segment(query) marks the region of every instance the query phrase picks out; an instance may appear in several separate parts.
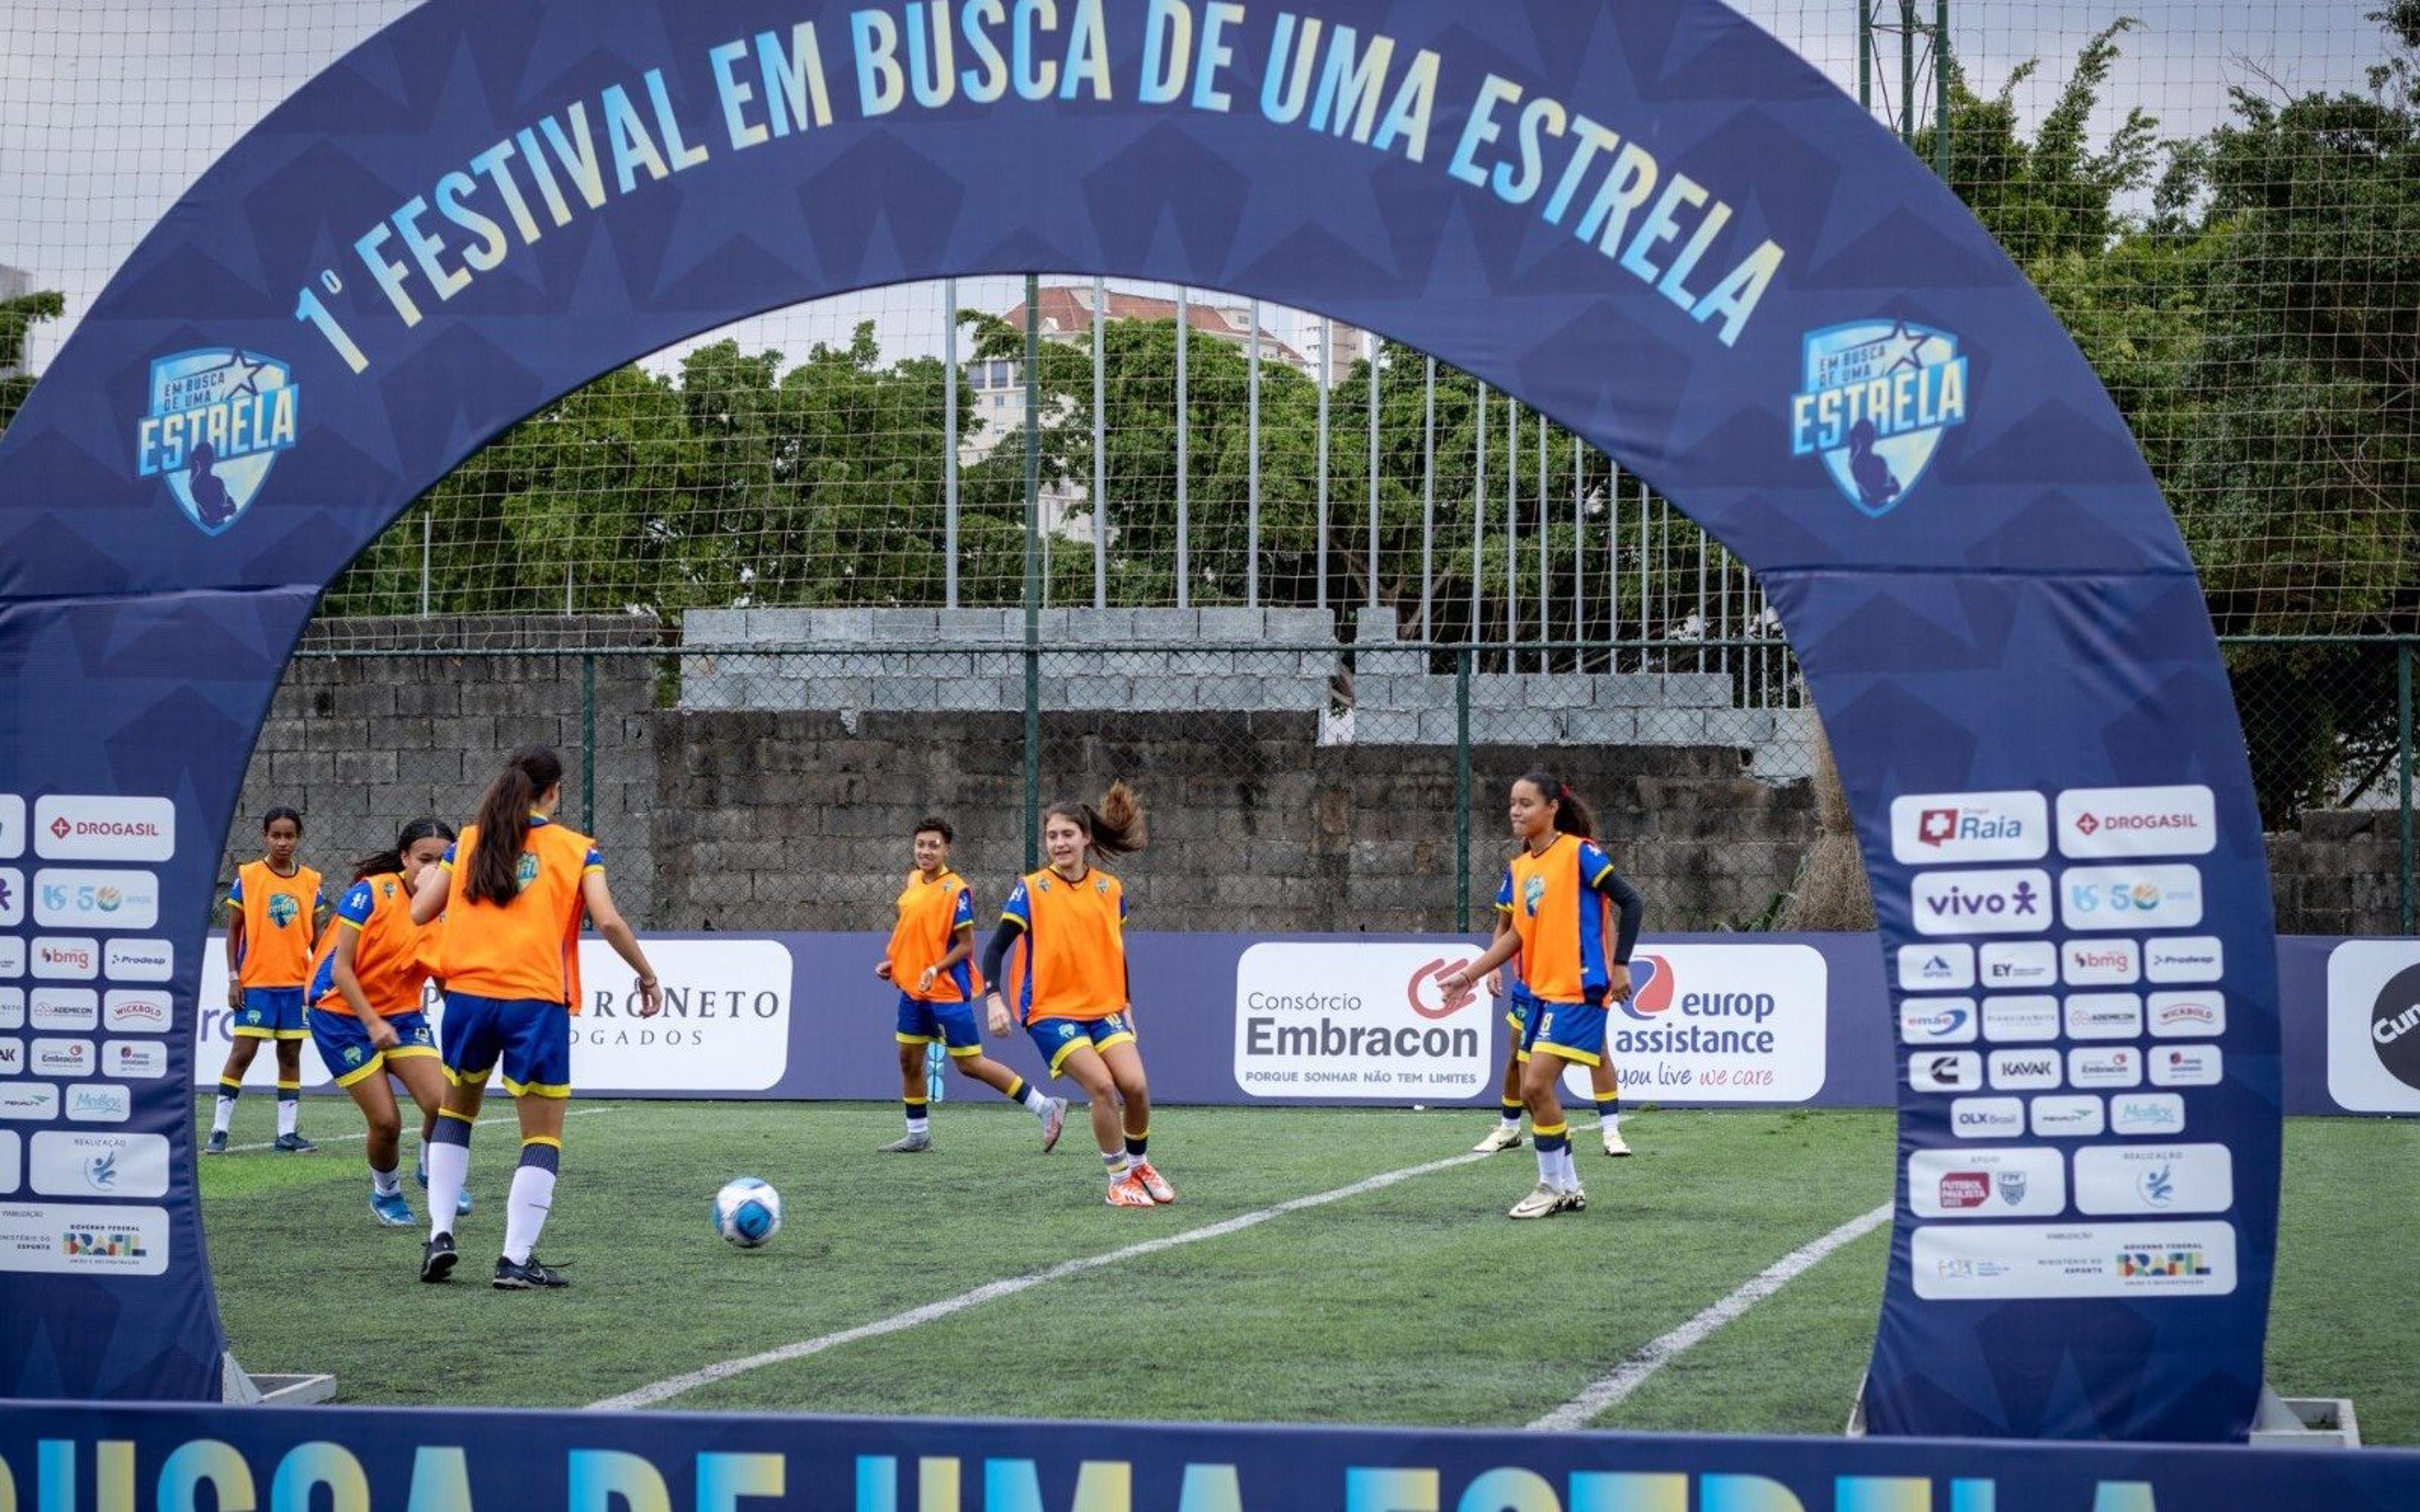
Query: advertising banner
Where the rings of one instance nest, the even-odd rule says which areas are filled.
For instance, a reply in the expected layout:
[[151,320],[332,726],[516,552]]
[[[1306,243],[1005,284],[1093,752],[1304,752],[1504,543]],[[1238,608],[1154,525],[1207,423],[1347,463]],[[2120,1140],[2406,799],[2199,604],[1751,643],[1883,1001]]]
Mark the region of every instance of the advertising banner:
[[1490,997],[1473,992],[1450,1001],[1436,984],[1440,977],[1478,957],[1479,949],[1458,939],[1415,944],[1288,942],[1246,947],[1234,967],[1233,1071],[1235,1087],[1250,1095],[1403,1101],[1462,1101],[1488,1089],[1503,1035]]

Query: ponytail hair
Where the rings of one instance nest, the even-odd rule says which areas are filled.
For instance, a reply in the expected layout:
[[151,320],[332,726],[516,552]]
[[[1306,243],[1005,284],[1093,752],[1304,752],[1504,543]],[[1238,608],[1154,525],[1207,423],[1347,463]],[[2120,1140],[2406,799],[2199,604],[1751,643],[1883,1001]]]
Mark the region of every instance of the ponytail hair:
[[400,875],[404,871],[406,854],[420,841],[433,837],[441,837],[449,842],[457,839],[456,831],[435,817],[422,817],[407,823],[399,832],[395,848],[365,856],[353,863],[355,881],[383,875]]
[[1123,779],[1112,783],[1101,799],[1098,808],[1079,801],[1063,801],[1051,805],[1044,818],[1065,818],[1077,824],[1085,833],[1088,850],[1104,859],[1140,851],[1148,842],[1147,827],[1141,799]]
[[264,836],[278,820],[292,821],[299,838],[303,832],[302,815],[290,806],[276,806],[267,810],[262,819],[261,829]]
[[1577,794],[1554,775],[1543,769],[1534,769],[1516,780],[1532,785],[1544,799],[1557,805],[1554,825],[1558,832],[1593,840],[1595,833],[1595,819],[1591,810]]
[[551,747],[532,744],[515,750],[483,796],[474,820],[478,833],[468,865],[465,892],[468,901],[504,905],[512,902],[520,892],[519,861],[524,848],[527,824],[537,799],[562,780],[563,762]]

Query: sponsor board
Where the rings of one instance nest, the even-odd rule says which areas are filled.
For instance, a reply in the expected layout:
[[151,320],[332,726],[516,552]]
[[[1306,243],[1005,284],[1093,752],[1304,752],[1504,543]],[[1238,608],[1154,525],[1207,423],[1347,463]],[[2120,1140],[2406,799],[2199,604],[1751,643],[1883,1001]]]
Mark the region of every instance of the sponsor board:
[[1891,803],[1893,856],[1900,863],[1915,865],[1977,861],[2034,860],[2048,855],[2047,805],[2040,793],[2017,791],[1993,793],[1899,795]]
[[26,1049],[24,1041],[18,1038],[0,1038],[0,1076],[21,1076],[25,1071]]
[[1911,1236],[1911,1273],[1916,1293],[1928,1301],[1987,1301],[2132,1296],[2160,1293],[2226,1295],[2236,1289],[2236,1231],[2228,1223],[2204,1220],[2154,1223],[1961,1226],[1919,1226]]
[[1486,1085],[1492,1072],[1497,1017],[1486,995],[1474,992],[1450,999],[1437,983],[1477,956],[1467,942],[1441,940],[1411,944],[1266,943],[1249,947],[1237,961],[1232,1072],[1237,1088],[1255,1097],[1334,1097],[1378,1100],[1466,1097]]
[[0,1120],[20,1121],[50,1121],[56,1117],[59,1105],[58,1088],[53,1085],[20,1082],[16,1083],[0,1083]]
[[14,1130],[0,1130],[0,1195],[14,1195],[23,1182],[23,1154],[22,1136]]
[[99,995],[91,989],[43,987],[33,989],[29,995],[27,1025],[31,1029],[53,1031],[90,1031],[98,1028],[100,1022]]
[[27,845],[24,799],[20,795],[0,793],[0,859],[13,859],[23,855]]
[[104,1042],[102,1047],[103,1075],[122,1079],[157,1079],[167,1074],[168,1063],[165,1042],[157,1041],[116,1040]]
[[2420,1113],[2420,940],[2343,942],[2330,952],[2327,964],[2327,1077],[2330,1095],[2341,1107],[2353,1112]]
[[[27,1166],[29,1187],[37,1195],[91,1198],[155,1198],[166,1195],[169,1179],[169,1142],[163,1134],[54,1130],[34,1133],[30,1141]],[[123,1096],[125,1088],[95,1088]]]
[[1911,914],[1918,934],[1947,935],[2040,933],[2051,927],[2052,893],[2049,874],[2041,870],[2013,870],[1918,872],[1911,882]]
[[2193,1087],[2215,1085],[2223,1079],[2223,1053],[2217,1045],[2172,1045],[2153,1046],[2147,1054],[2150,1082],[2158,1087]]
[[2144,941],[2145,975],[2153,983],[2218,982],[2224,976],[2224,947],[2218,936],[2179,936]]
[[47,859],[159,863],[174,856],[176,818],[173,801],[158,797],[54,795],[38,800],[32,828],[36,856]]
[[2061,921],[2071,930],[2097,931],[2191,928],[2201,921],[2203,911],[2201,876],[2198,868],[2180,864],[2070,868],[2060,878]]
[[0,928],[15,927],[24,921],[26,888],[23,872],[9,868],[0,868]]
[[2075,1040],[2133,1040],[2143,1033],[2144,1012],[2142,998],[2136,994],[2078,994],[2069,996],[2064,1007],[2067,1037]]
[[2074,1200],[2078,1211],[2096,1216],[2167,1213],[2217,1213],[2233,1207],[2231,1153],[2224,1144],[2126,1145],[2079,1149],[2074,1155]]
[[168,1216],[164,1209],[155,1207],[0,1203],[0,1272],[53,1273],[103,1272],[149,1276],[165,1273],[170,1258]]
[[2065,1161],[2058,1150],[2046,1149],[1954,1149],[1919,1150],[1909,1157],[1907,1176],[1909,1204],[1917,1217],[1931,1219],[2055,1216],[2067,1208]]
[[136,938],[116,938],[104,943],[104,972],[111,980],[145,983],[165,983],[173,979],[175,955],[173,943],[163,939]]
[[1980,949],[1980,984],[1988,991],[2017,991],[2055,986],[2058,973],[2058,951],[2047,941],[1986,943]]
[[2102,1099],[2096,1095],[2060,1095],[2033,1098],[2028,1110],[2032,1135],[2037,1137],[2053,1138],[2094,1137],[2104,1134],[2105,1113]]
[[1916,1051],[1910,1054],[1907,1060],[1908,1082],[1912,1089],[1921,1092],[1965,1092],[1978,1090],[1982,1086],[1981,1057],[1976,1052]]
[[2214,988],[2193,992],[2154,993],[2148,995],[2146,1007],[2147,1028],[2151,1037],[2166,1039],[2216,1037],[2225,1033],[2226,1019],[2224,995]]
[[1898,975],[1900,989],[1910,992],[1938,992],[1972,988],[1976,983],[1976,955],[1972,945],[1944,944],[1903,946],[1898,949]]
[[1962,1139],[1996,1139],[2021,1137],[2025,1133],[2025,1113],[2023,1100],[2010,1097],[1973,1097],[1956,1099],[1951,1104],[1950,1122],[1953,1134]]
[[20,935],[0,936],[0,980],[16,980],[23,977],[27,971],[27,942]]
[[26,994],[24,989],[12,987],[0,988],[0,1030],[12,1030],[24,1028],[26,1020]]
[[49,868],[35,872],[31,888],[35,921],[44,928],[79,928],[111,930],[149,930],[158,924],[160,897],[157,874],[148,872]]
[[1912,998],[1901,1001],[1900,1011],[1900,1031],[1902,1043],[1921,1045],[1974,1042],[1978,1034],[1978,1010],[1972,998]]
[[153,990],[113,990],[105,994],[101,1026],[110,1031],[124,1033],[165,1033],[171,1026],[173,1018],[173,1001],[168,992]]
[[2067,1054],[2069,1082],[2076,1088],[2128,1088],[2140,1085],[2143,1072],[2143,1052],[2132,1046],[2106,1047],[2085,1047],[2071,1049]]
[[2215,849],[2215,799],[2211,789],[2202,785],[2159,787],[2081,789],[2061,792],[2056,802],[2059,852],[2066,856],[2086,858],[2208,855]]
[[[132,1117],[132,1101],[131,1090],[123,1087],[101,1084],[82,1084],[67,1087],[63,1102],[64,1112],[69,1121],[93,1123],[124,1123]],[[155,1045],[143,1048],[159,1049]]]
[[[1826,1075],[1828,964],[1816,949],[1801,944],[1643,945],[1632,961],[1634,993],[1627,1002],[1607,1005],[1606,1047],[1627,1095],[1685,1102],[1800,1103],[1819,1095]],[[1565,1071],[1564,1085],[1576,1096],[1589,1096],[1586,1067],[1573,1066]]]
[[2133,1093],[2115,1096],[2109,1100],[2111,1133],[2124,1136],[2181,1134],[2185,1127],[2186,1117],[2182,1096],[2173,1093]]
[[31,942],[30,952],[31,975],[38,980],[94,980],[100,976],[102,953],[99,941],[91,937],[70,936],[38,936]]
[[2047,995],[1985,998],[1982,1009],[1984,1038],[1994,1042],[2026,1043],[2055,1041],[2060,1033],[2061,1016],[2059,1000]]
[[44,1038],[32,1040],[29,1052],[29,1069],[34,1075],[45,1076],[83,1077],[92,1075],[97,1062],[93,1041],[86,1039],[61,1039]]
[[2131,985],[2140,980],[2142,956],[2134,941],[2123,939],[2069,939],[2060,949],[2061,974],[2065,983],[2073,986],[2110,985]]
[[2032,1090],[2056,1088],[2061,1085],[2061,1058],[2055,1048],[1993,1051],[1989,1057],[1990,1085],[1996,1090]]

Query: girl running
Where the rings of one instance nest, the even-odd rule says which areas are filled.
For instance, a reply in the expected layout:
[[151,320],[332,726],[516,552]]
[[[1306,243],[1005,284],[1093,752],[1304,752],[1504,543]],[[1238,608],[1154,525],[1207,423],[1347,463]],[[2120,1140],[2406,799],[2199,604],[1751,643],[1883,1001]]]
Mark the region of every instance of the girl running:
[[[1513,782],[1509,804],[1512,827],[1522,847],[1506,871],[1497,902],[1512,924],[1478,960],[1441,978],[1439,987],[1452,996],[1518,955],[1525,983],[1535,1000],[1524,1032],[1529,1057],[1522,1067],[1521,1090],[1530,1117],[1540,1172],[1539,1184],[1509,1211],[1513,1219],[1542,1218],[1561,1211],[1585,1211],[1586,1196],[1577,1179],[1556,1083],[1566,1061],[1595,1067],[1606,1060],[1606,1003],[1626,1000],[1632,989],[1628,965],[1644,911],[1644,901],[1590,839],[1593,819],[1576,795],[1550,774],[1537,770]],[[1619,909],[1619,933],[1607,940],[1608,909]]]
[[[1139,851],[1146,841],[1141,803],[1125,782],[1113,783],[1098,808],[1070,801],[1053,805],[1046,813],[1042,839],[1050,867],[1022,878],[1008,900],[1001,925],[985,949],[982,968],[987,982],[1000,983],[1005,959],[1021,935],[1025,943],[1018,1015],[1055,1076],[1063,1072],[1084,1088],[1091,1102],[1091,1119],[1109,1179],[1107,1201],[1114,1206],[1140,1208],[1174,1202],[1176,1193],[1147,1159],[1150,1110],[1147,1084],[1136,1040],[1123,929],[1126,909],[1121,883],[1089,862]],[[990,1032],[1002,1037],[1010,1030],[1010,1015],[997,985],[986,996]]]
[[263,821],[264,856],[241,867],[225,903],[230,912],[225,939],[229,979],[228,1006],[234,1016],[233,1040],[220,1077],[211,1133],[202,1153],[225,1154],[242,1080],[262,1041],[273,1042],[278,1131],[273,1149],[283,1152],[312,1152],[318,1147],[299,1133],[302,1041],[309,1035],[303,1021],[305,993],[325,906],[320,874],[295,860],[303,829],[301,815],[288,806],[270,809]]
[[929,1046],[941,1043],[956,1070],[1025,1107],[1043,1122],[1043,1150],[1054,1149],[1063,1126],[1067,1100],[1045,1096],[1010,1069],[985,1057],[972,1011],[973,903],[970,887],[948,865],[954,831],[945,819],[928,816],[918,824],[911,840],[914,865],[897,900],[897,920],[884,959],[876,965],[876,977],[899,988],[895,1034],[907,1127],[904,1138],[880,1148],[884,1153],[910,1153],[930,1150],[926,1062]]
[[428,1148],[431,1219],[420,1273],[424,1283],[446,1281],[459,1257],[451,1227],[467,1176],[470,1136],[489,1074],[502,1059],[504,1085],[514,1097],[521,1133],[520,1159],[511,1184],[504,1245],[491,1280],[497,1289],[557,1288],[568,1283],[534,1255],[556,1186],[569,1080],[569,1015],[579,997],[578,946],[582,914],[637,975],[638,1017],[652,1017],[662,1009],[659,980],[611,897],[600,855],[591,840],[552,822],[562,796],[562,762],[551,747],[528,746],[516,750],[485,793],[476,818],[413,892],[410,918],[420,926],[444,915],[440,972],[445,983],[442,1061],[449,1084]]
[[[354,866],[355,881],[339,902],[314,975],[308,1021],[314,1042],[339,1087],[348,1090],[365,1116],[372,1183],[369,1204],[380,1224],[407,1227],[415,1220],[401,1189],[398,1165],[401,1119],[389,1077],[401,1081],[423,1115],[423,1149],[433,1132],[445,1086],[437,1044],[422,1010],[424,991],[436,966],[437,926],[419,927],[410,918],[413,887],[425,872],[440,863],[456,833],[432,817],[405,825],[394,849],[366,857]],[[467,1194],[458,1200],[458,1211],[468,1211]]]

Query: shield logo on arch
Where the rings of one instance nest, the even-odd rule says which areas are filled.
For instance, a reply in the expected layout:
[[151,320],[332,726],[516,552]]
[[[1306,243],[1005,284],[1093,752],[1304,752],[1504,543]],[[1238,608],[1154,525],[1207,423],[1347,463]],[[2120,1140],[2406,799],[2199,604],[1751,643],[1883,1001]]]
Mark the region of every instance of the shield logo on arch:
[[1853,322],[1811,332],[1804,337],[1804,386],[1792,404],[1792,455],[1819,456],[1842,495],[1865,515],[1878,519],[1904,501],[1931,465],[1947,430],[1966,421],[1968,363],[1956,335],[1899,318]]
[[239,348],[216,347],[192,350],[153,361],[149,373],[149,411],[137,425],[138,475],[163,477],[178,507],[194,526],[212,537],[226,532],[255,503],[278,455],[295,444],[299,423],[299,389],[287,363]]

